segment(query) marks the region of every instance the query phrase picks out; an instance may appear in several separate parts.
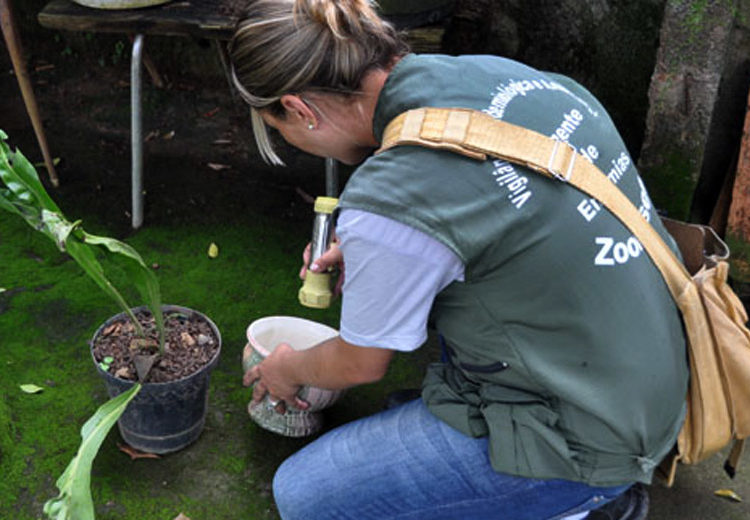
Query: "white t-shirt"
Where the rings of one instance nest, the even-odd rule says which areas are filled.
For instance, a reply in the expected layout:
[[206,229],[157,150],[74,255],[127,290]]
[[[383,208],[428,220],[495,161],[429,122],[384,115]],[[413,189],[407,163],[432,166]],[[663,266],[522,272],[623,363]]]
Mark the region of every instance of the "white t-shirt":
[[340,333],[344,340],[354,345],[378,347],[401,351],[413,351],[427,340],[427,319],[435,296],[452,281],[464,281],[464,266],[456,254],[445,245],[421,231],[392,219],[362,210],[344,209],[339,216],[336,231],[344,258],[345,266]]

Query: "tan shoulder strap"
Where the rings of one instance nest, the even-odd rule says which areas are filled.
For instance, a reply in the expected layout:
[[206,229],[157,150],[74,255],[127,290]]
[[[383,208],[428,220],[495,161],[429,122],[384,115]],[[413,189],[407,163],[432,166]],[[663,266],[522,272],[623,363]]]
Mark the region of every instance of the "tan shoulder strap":
[[502,121],[476,110],[456,108],[419,108],[402,113],[387,125],[379,153],[398,145],[414,145],[451,151],[478,160],[486,160],[488,156],[526,166],[549,177],[568,183],[595,199],[609,210],[637,237],[661,272],[676,302],[693,280],[683,265],[632,203],[594,164],[576,152],[572,146],[528,129]]

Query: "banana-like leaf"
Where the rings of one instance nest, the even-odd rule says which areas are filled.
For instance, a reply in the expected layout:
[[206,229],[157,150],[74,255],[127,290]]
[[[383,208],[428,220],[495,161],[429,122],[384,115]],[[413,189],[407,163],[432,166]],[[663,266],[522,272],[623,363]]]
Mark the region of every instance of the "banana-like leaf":
[[81,221],[70,222],[65,219],[60,212],[53,212],[42,208],[41,213],[42,222],[50,237],[52,237],[61,251],[65,251],[65,244],[72,232],[80,225]]
[[121,293],[108,279],[96,255],[97,246],[105,249],[112,257],[120,259],[130,280],[136,287],[153,314],[158,332],[161,352],[164,348],[164,329],[159,286],[156,276],[132,247],[115,239],[88,234],[80,227],[80,221],[70,222],[47,193],[32,164],[18,150],[12,153],[5,141],[8,136],[0,129],[0,208],[19,215],[33,227],[53,240],[59,249],[67,252],[105,293],[109,295],[130,318],[138,334],[143,336],[143,330]]
[[116,255],[129,278],[136,287],[154,316],[156,326],[159,333],[160,353],[164,348],[164,322],[161,310],[161,302],[160,287],[156,275],[146,264],[138,252],[128,244],[108,237],[104,237],[88,234],[81,229],[84,243],[104,247],[110,252]]
[[44,512],[50,520],[95,520],[95,515],[93,501],[91,496],[90,487],[91,471],[94,460],[102,443],[129,403],[140,390],[141,386],[137,383],[128,391],[118,395],[101,406],[92,417],[88,419],[81,430],[82,442],[75,457],[71,461],[56,483],[60,492],[58,496],[47,501],[44,506]]
[[135,328],[138,335],[143,337],[143,330],[139,322],[133,313],[129,305],[121,294],[106,276],[103,268],[96,257],[94,248],[74,238],[66,240],[65,245],[65,249],[68,253],[79,265],[94,282],[107,294],[115,300],[120,307],[129,317]]
[[18,150],[13,153],[5,142],[7,135],[0,129],[0,162],[6,165],[0,167],[0,177],[12,192],[16,193],[18,197],[27,201],[32,198],[43,208],[55,212],[60,212],[59,208],[46,192],[32,163]]
[[33,227],[41,230],[41,208],[58,213],[59,209],[46,192],[33,166],[23,155],[20,151],[12,152],[5,142],[7,135],[0,130],[0,208],[19,214],[23,218]]

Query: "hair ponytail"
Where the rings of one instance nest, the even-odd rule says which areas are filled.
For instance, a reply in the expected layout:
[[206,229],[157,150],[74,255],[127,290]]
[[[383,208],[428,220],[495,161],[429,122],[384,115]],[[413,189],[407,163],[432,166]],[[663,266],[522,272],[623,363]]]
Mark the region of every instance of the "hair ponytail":
[[254,113],[252,118],[255,137],[262,156],[266,161],[276,164],[282,163],[271,147],[267,131],[257,111],[261,109],[271,110],[277,116],[284,114],[279,100],[283,94],[314,91],[354,95],[359,91],[362,79],[369,70],[387,67],[395,57],[405,55],[409,48],[390,24],[382,20],[369,0],[251,0],[245,17],[240,21],[230,44],[231,73],[233,81],[241,96],[250,106]]

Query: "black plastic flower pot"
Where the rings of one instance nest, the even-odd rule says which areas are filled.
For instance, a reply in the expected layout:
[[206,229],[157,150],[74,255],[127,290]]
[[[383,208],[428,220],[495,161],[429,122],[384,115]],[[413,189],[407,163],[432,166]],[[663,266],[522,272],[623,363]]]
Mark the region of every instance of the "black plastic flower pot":
[[[208,404],[208,392],[211,372],[217,364],[221,348],[221,338],[218,328],[208,317],[192,309],[174,305],[162,305],[163,313],[175,312],[182,314],[190,319],[194,317],[206,321],[218,341],[218,348],[209,362],[197,371],[186,377],[175,381],[158,383],[144,383],[141,390],[130,403],[118,421],[118,428],[123,439],[126,443],[137,450],[150,453],[163,454],[177,451],[186,447],[198,439],[204,427]],[[93,355],[93,347],[98,337],[110,324],[127,319],[125,312],[112,317],[100,326],[94,334],[91,344],[94,363],[104,380],[110,399],[128,390],[137,382],[118,378],[100,367]],[[136,313],[149,309],[143,307],[131,309]]]

